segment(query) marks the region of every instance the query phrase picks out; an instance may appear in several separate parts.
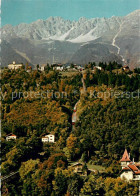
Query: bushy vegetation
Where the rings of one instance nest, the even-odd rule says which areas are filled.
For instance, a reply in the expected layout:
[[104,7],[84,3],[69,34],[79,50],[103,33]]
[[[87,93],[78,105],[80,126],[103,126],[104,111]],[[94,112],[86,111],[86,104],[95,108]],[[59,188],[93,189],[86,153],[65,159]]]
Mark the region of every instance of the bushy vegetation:
[[[127,182],[119,178],[121,169],[119,161],[126,147],[137,162],[139,159],[139,123],[140,105],[139,98],[125,97],[116,98],[112,97],[102,98],[91,96],[91,91],[96,93],[100,91],[104,92],[117,91],[121,93],[125,91],[134,91],[138,92],[140,85],[139,69],[128,72],[123,71],[121,65],[114,62],[108,64],[100,63],[99,65],[103,70],[93,70],[96,65],[95,62],[85,66],[86,70],[82,73],[78,72],[73,75],[61,74],[61,72],[54,71],[48,67],[44,72],[37,70],[28,73],[24,69],[18,70],[2,70],[2,142],[2,175],[4,176],[14,171],[19,171],[18,175],[6,182],[4,186],[8,189],[10,195],[49,195],[54,196],[97,195],[115,196],[120,195],[137,195],[138,191],[138,186],[137,182]],[[96,165],[96,168],[105,168],[101,171],[91,172],[88,176],[84,176],[74,173],[70,165],[71,161],[75,162],[78,161],[85,163],[85,170],[88,165]],[[42,143],[41,138],[44,134],[48,134],[52,132],[55,134],[55,143]],[[74,106],[77,102],[77,123],[72,128],[71,119]],[[18,135],[16,141],[6,141],[5,136],[10,133]],[[86,92],[82,93],[82,76],[86,85]],[[55,92],[60,93],[60,96],[54,96]],[[48,96],[42,98],[41,93]]]
[[135,74],[130,76],[131,75],[126,74],[123,72],[119,74],[114,73],[109,71],[103,72],[105,71],[96,70],[95,73],[92,73],[88,70],[85,74],[85,80],[86,86],[90,86],[103,85],[103,84],[113,88],[116,87],[123,87],[123,90],[130,91],[134,91],[140,88],[140,76]]
[[62,154],[54,154],[46,161],[40,163],[39,159],[33,160],[31,159],[26,162],[23,162],[19,171],[19,176],[20,180],[18,184],[20,188],[19,190],[14,184],[15,182],[13,181],[9,184],[6,185],[11,193],[15,193],[17,195],[40,195],[44,196],[49,195],[55,195],[61,196],[63,195],[70,196],[81,195],[79,196],[87,195],[91,195],[110,196],[115,195],[134,196],[138,194],[138,182],[133,182],[127,183],[126,181],[122,180],[118,177],[119,178],[113,178],[109,177],[103,178],[99,173],[95,174],[93,173],[88,176],[84,178],[78,174],[74,173],[71,169],[67,169],[67,164],[66,157]]
[[79,121],[76,123],[76,127],[73,133],[77,137],[81,147],[81,153],[85,152],[90,155],[88,159],[93,159],[97,163],[105,163],[104,158],[111,161],[115,159],[115,160],[119,160],[121,153],[122,155],[125,148],[126,148],[130,151],[132,156],[138,161],[139,157],[139,140],[138,142],[139,134],[139,124],[140,104],[139,99],[113,99],[105,101],[106,100],[92,99],[84,97],[81,101],[79,106],[81,109],[79,116]]

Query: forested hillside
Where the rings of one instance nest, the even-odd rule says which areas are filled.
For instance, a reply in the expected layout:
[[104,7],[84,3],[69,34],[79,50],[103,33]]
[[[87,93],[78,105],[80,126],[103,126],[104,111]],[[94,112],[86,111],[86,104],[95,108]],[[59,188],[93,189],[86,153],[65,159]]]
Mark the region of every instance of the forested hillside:
[[[95,63],[89,63],[83,72],[75,71],[71,73],[68,71],[63,72],[55,71],[48,66],[46,70],[42,72],[38,70],[27,72],[24,67],[20,70],[10,70],[6,69],[2,70],[2,135],[2,176],[7,176],[12,172],[19,172],[16,176],[5,181],[2,187],[2,191],[8,190],[8,195],[37,195],[66,196],[103,195],[110,196],[125,195],[137,195],[138,191],[138,182],[132,182],[129,183],[119,178],[121,170],[119,161],[126,147],[131,154],[131,158],[133,156],[138,163],[139,159],[140,102],[139,97],[140,80],[139,69],[125,72],[119,64],[114,62],[108,64],[100,63],[101,70],[95,69]],[[43,143],[41,139],[46,134],[55,134],[55,143]],[[83,163],[82,175],[74,172],[72,165],[78,162]],[[7,141],[6,137],[10,132],[17,136],[16,140]],[[77,118],[75,124],[72,126],[72,116],[76,102],[76,114]],[[85,85],[85,91],[83,91],[83,82]]]

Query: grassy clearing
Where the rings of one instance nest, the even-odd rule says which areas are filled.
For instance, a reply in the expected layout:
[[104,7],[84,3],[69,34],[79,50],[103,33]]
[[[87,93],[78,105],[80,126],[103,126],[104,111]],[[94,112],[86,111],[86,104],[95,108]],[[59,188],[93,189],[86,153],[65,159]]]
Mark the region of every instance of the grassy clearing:
[[[104,167],[99,165],[95,165],[87,163],[87,164],[88,169],[97,170],[101,172],[106,170],[105,169]],[[78,160],[74,162],[72,161],[69,162],[69,166],[70,166],[80,161]]]
[[99,165],[94,165],[87,163],[88,170],[89,169],[91,169],[100,171],[104,171],[105,169],[105,168]]
[[79,71],[64,71],[66,72],[61,72],[62,76],[66,76],[69,77],[79,74]]

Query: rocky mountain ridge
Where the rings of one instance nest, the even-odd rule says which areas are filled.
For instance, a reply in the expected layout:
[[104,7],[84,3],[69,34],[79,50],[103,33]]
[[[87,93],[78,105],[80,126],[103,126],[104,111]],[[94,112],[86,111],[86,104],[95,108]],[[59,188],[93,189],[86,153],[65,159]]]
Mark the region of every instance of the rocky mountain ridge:
[[[80,63],[80,64],[95,60],[97,62],[101,60],[111,61],[113,59],[120,62],[124,63],[128,63],[132,67],[138,67],[140,62],[139,56],[140,50],[139,40],[140,34],[139,30],[140,24],[139,15],[140,17],[140,10],[136,10],[128,15],[123,17],[98,18],[87,19],[83,17],[76,21],[65,20],[60,17],[51,17],[46,20],[38,20],[30,24],[25,24],[23,23],[16,26],[9,25],[5,25],[1,30],[2,34],[2,42],[4,41],[8,43],[14,51],[26,60],[33,64],[44,63],[56,63],[54,62],[64,63],[71,62]],[[8,59],[8,55],[4,53],[3,57],[5,64],[17,59]],[[85,54],[85,47],[86,49],[86,55],[84,59],[82,54]],[[93,45],[94,50],[90,49]]]

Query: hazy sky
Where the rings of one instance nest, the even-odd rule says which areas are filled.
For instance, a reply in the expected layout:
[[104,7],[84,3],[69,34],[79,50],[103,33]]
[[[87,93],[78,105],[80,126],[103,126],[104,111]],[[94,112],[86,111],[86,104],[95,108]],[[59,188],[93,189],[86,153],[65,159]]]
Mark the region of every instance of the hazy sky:
[[117,16],[123,16],[137,9],[140,9],[140,0],[2,0],[2,15],[1,13],[2,19],[2,25],[9,24],[16,25],[23,22],[26,23],[30,23],[37,20],[38,19],[46,19],[51,16],[60,16],[66,19],[75,20],[76,20],[83,16],[88,18],[99,17],[110,17],[114,15]]

